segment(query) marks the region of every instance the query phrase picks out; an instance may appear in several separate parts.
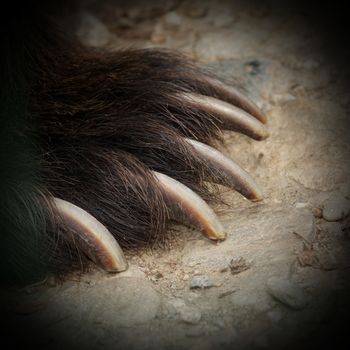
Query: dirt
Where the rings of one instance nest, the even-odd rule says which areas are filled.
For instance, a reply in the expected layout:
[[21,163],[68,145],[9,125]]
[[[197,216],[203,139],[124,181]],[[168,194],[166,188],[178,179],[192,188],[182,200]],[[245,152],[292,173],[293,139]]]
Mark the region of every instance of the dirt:
[[[125,253],[130,266],[128,271],[110,276],[98,270],[58,285],[49,281],[24,289],[21,302],[16,307],[16,320],[19,326],[29,321],[38,332],[37,343],[55,348],[69,345],[92,349],[200,349],[267,349],[291,346],[312,346],[329,326],[337,315],[347,317],[350,281],[347,272],[349,268],[350,159],[349,126],[350,98],[345,86],[345,73],[324,52],[325,40],[313,26],[308,26],[302,13],[295,11],[279,11],[268,5],[247,6],[243,2],[221,1],[166,1],[161,6],[133,0],[122,8],[109,0],[101,3],[90,1],[81,8],[82,21],[78,33],[84,43],[113,50],[122,47],[164,47],[181,50],[218,74],[240,85],[267,114],[270,137],[262,142],[253,141],[242,135],[230,132],[225,133],[225,146],[220,150],[236,160],[253,175],[264,191],[264,201],[252,204],[233,191],[221,188],[225,204],[213,206],[226,228],[227,240],[214,244],[195,230],[173,225],[168,244]],[[323,219],[323,210],[328,213]]]

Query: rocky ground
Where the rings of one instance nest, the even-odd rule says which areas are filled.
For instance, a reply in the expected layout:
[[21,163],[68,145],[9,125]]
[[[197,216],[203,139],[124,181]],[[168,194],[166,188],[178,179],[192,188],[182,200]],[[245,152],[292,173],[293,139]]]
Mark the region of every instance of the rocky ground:
[[[158,5],[137,1],[130,1],[122,6],[110,1],[85,3],[79,11],[78,35],[85,44],[114,50],[119,47],[164,47],[181,50],[227,79],[238,82],[267,114],[271,136],[263,142],[253,141],[244,136],[227,132],[223,152],[239,162],[253,175],[264,190],[264,202],[251,203],[232,191],[222,188],[222,197],[227,204],[213,206],[229,233],[227,239],[216,245],[197,232],[181,226],[174,226],[167,244],[125,253],[130,264],[128,271],[110,276],[96,270],[79,278],[73,277],[59,286],[51,281],[21,291],[22,301],[14,307],[17,325],[31,323],[42,336],[37,339],[37,344],[57,348],[69,345],[95,349],[258,349],[285,348],[294,344],[310,348],[320,337],[336,327],[340,316],[348,317],[350,280],[348,276],[350,239],[350,144],[348,140],[350,101],[345,85],[346,73],[325,54],[327,43],[315,28],[306,24],[305,16],[294,9],[279,11],[267,4],[252,6],[236,1],[174,1]],[[329,342],[336,341],[329,332]]]

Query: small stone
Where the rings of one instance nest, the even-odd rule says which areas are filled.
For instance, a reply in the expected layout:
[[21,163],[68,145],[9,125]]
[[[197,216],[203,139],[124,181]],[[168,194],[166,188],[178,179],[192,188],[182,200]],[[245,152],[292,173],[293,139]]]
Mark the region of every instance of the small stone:
[[174,11],[167,13],[164,17],[164,25],[166,29],[175,30],[179,28],[181,24],[182,20],[182,18]]
[[283,278],[273,277],[267,281],[267,285],[268,291],[271,296],[285,305],[293,309],[298,310],[305,308],[307,304],[307,296],[303,290],[298,286],[289,280]]
[[323,209],[323,218],[328,221],[338,221],[344,218],[350,214],[350,201],[343,196],[340,192],[333,192],[328,199],[324,202]]
[[295,205],[295,206],[297,209],[304,208],[308,206],[308,203],[301,202],[297,202]]
[[87,46],[98,47],[103,47],[108,43],[111,38],[111,34],[108,29],[98,18],[91,14],[87,12],[83,12],[81,15],[81,22],[78,30],[77,35],[82,43]]
[[193,277],[190,283],[190,289],[196,289],[200,288],[201,289],[205,288],[209,288],[213,286],[213,284],[210,279],[207,275],[198,275]]
[[180,308],[180,316],[183,322],[190,324],[198,324],[200,321],[202,316],[201,312],[197,309],[193,307],[185,306],[184,306]]
[[321,218],[323,217],[323,213],[321,208],[316,208],[318,207],[314,208],[313,207],[312,212],[313,216],[317,218]]

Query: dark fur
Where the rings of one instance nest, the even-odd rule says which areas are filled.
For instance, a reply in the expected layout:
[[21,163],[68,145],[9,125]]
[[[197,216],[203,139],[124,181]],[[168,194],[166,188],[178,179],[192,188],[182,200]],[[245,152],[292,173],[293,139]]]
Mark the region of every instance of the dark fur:
[[[213,116],[186,103],[177,94],[181,92],[194,92],[230,101],[206,81],[207,75],[182,55],[164,50],[130,50],[115,52],[96,51],[82,46],[73,37],[68,37],[46,16],[30,7],[29,13],[14,13],[14,22],[8,24],[8,33],[4,37],[6,51],[3,64],[5,77],[3,81],[5,99],[2,100],[2,120],[9,119],[8,106],[14,106],[15,120],[6,131],[11,134],[9,146],[20,144],[11,157],[24,157],[30,159],[21,177],[17,161],[13,162],[14,169],[7,169],[7,194],[4,209],[11,220],[4,229],[7,233],[4,249],[10,249],[9,260],[2,263],[10,267],[7,277],[12,278],[14,273],[21,278],[28,273],[28,262],[32,261],[31,272],[43,272],[36,265],[56,271],[70,269],[74,266],[85,267],[86,260],[76,244],[73,235],[58,222],[48,205],[50,196],[55,196],[69,201],[88,211],[109,229],[123,247],[151,241],[166,231],[168,215],[162,194],[150,170],[162,172],[180,181],[207,199],[211,197],[203,180],[212,180],[213,176],[208,168],[198,160],[181,136],[190,137],[210,144],[220,136],[220,124]],[[7,166],[9,155],[5,156],[1,163]],[[27,243],[32,240],[35,247],[30,249]]]

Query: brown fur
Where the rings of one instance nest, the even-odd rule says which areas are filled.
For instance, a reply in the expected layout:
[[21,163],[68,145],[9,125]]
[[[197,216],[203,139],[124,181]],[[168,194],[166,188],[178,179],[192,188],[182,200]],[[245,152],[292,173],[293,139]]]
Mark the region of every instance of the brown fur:
[[[36,12],[32,23],[24,17],[24,27],[31,30],[25,37],[29,40],[20,47],[30,71],[26,93],[28,97],[28,122],[23,132],[36,147],[35,177],[45,198],[53,196],[69,201],[87,211],[108,228],[122,246],[127,246],[150,242],[166,231],[168,219],[167,209],[161,192],[151,172],[155,170],[166,174],[190,187],[206,199],[212,198],[205,184],[205,180],[213,180],[213,175],[208,167],[193,154],[193,150],[181,137],[189,137],[209,144],[220,138],[220,123],[214,116],[204,110],[195,108],[178,95],[183,91],[213,96],[230,102],[230,98],[210,84],[207,79],[210,75],[202,71],[191,61],[179,53],[159,49],[137,50],[123,50],[116,52],[98,51],[84,47],[73,38],[67,36],[47,17],[38,17]],[[53,265],[61,265],[71,269],[72,263],[77,262],[80,267],[85,265],[85,259],[71,232],[62,226],[55,216],[51,215],[52,230],[49,248]]]

